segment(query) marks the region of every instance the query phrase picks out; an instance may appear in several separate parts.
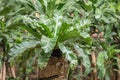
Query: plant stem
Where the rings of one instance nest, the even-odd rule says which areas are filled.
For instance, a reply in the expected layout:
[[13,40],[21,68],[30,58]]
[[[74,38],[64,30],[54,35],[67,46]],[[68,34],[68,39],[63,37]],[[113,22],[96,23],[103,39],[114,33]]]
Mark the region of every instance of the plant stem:
[[117,56],[119,60],[118,63],[118,69],[117,76],[117,80],[119,80],[120,78],[120,65],[119,67],[120,63],[120,54],[117,55]]
[[93,51],[91,55],[92,62],[92,66],[94,69],[92,71],[92,80],[97,80],[97,75],[96,62],[96,58],[95,51]]
[[4,61],[3,60],[2,69],[2,80],[5,80],[6,76],[6,66]]
[[10,70],[13,77],[16,78],[15,69],[15,67],[13,66],[11,67],[10,65]]

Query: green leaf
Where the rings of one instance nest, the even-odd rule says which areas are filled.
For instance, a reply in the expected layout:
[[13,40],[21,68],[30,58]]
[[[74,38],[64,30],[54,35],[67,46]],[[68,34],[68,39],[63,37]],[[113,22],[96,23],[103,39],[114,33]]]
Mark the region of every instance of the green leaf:
[[41,38],[41,34],[35,29],[31,28],[33,27],[27,26],[22,26],[22,28],[23,28],[33,35],[34,37],[35,35],[35,37],[40,39]]
[[52,35],[49,28],[48,27],[48,26],[42,23],[38,24],[42,27],[37,27],[38,29],[41,33],[42,34],[48,36],[48,37],[52,37]]
[[13,77],[9,77],[8,80],[18,80],[18,79]]
[[101,52],[98,54],[97,61],[97,66],[100,67],[104,66],[104,62],[105,54],[107,53],[103,52]]
[[31,2],[32,4],[35,9],[40,13],[44,13],[44,7],[41,2],[42,1],[36,0],[35,1],[35,5],[32,0]]
[[83,40],[86,44],[87,42],[86,47],[88,44],[88,47],[91,47],[93,42],[91,37],[86,37],[88,38],[84,38]]
[[[72,5],[76,3],[75,2],[74,0],[70,0],[65,2],[67,3],[65,4],[64,5],[61,9],[60,8],[61,12],[62,12],[67,9],[73,7]],[[71,5],[71,6],[70,7],[70,5]]]
[[41,46],[45,53],[47,53],[53,50],[56,44],[57,38],[56,37],[52,38],[49,38],[43,35],[41,38]]
[[80,34],[83,38],[87,38],[90,37],[89,33],[85,32],[81,32]]
[[97,65],[99,70],[98,75],[100,79],[101,80],[103,80],[104,76],[105,76],[106,70],[104,63],[105,63],[105,56],[106,52],[101,52],[98,54],[97,61]]
[[70,60],[70,67],[71,69],[75,69],[75,67],[76,67],[78,63],[77,56],[76,56],[74,52],[73,54],[73,51],[69,48],[65,46],[61,43],[58,44],[60,49],[65,56],[65,57],[69,62]]
[[46,52],[45,54],[43,50],[42,52],[42,50],[38,48],[37,50],[36,48],[36,52],[38,57],[38,65],[40,68],[44,68],[46,66],[51,55],[51,53],[49,51],[46,56]]
[[79,59],[81,56],[82,60],[82,64],[85,66],[86,70],[84,74],[85,75],[87,76],[91,69],[91,65],[89,57],[89,55],[85,54],[84,50],[77,45],[74,45],[75,50],[77,51]]
[[71,24],[69,24],[65,22],[63,22],[60,28],[58,35],[63,34],[70,28]]
[[68,24],[64,22],[63,22],[61,26],[59,32],[58,30],[58,34],[59,38],[58,36],[58,41],[60,41],[63,37],[64,35],[70,27],[71,25],[72,24]]
[[40,42],[38,41],[24,41],[26,42],[22,42],[22,43],[17,45],[10,49],[9,54],[8,52],[9,56],[11,56],[9,60],[12,61],[10,60],[15,60],[13,59],[19,56],[23,54],[21,53],[25,53],[23,52],[28,51],[35,48],[39,45],[40,45]]
[[74,30],[72,31],[68,31],[61,37],[60,42],[62,42],[71,38],[73,38],[80,37],[80,33],[78,31]]

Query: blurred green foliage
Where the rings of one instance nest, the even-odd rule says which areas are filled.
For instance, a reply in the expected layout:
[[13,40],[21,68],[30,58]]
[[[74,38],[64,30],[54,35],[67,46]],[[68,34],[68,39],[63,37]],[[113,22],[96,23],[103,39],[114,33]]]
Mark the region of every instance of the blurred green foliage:
[[[4,56],[8,57],[7,61],[12,65],[18,64],[16,65],[20,67],[24,64],[27,68],[28,74],[33,68],[32,64],[37,60],[39,67],[45,67],[50,56],[54,49],[59,49],[62,51],[63,55],[70,63],[70,68],[74,70],[76,66],[82,63],[86,70],[83,74],[77,74],[80,76],[86,76],[90,73],[92,69],[91,66],[91,62],[89,56],[91,55],[92,51],[95,51],[98,56],[97,59],[97,64],[96,62],[98,73],[98,77],[102,80],[110,76],[110,69],[111,71],[113,65],[119,66],[120,65],[115,62],[113,63],[112,61],[117,59],[116,55],[120,52],[119,48],[120,48],[120,13],[120,4],[119,0],[0,0],[0,48],[4,49],[5,56],[1,54],[1,61]],[[96,34],[98,36],[96,36],[92,34]],[[93,30],[93,32],[90,31]],[[112,63],[107,63],[110,62]]]

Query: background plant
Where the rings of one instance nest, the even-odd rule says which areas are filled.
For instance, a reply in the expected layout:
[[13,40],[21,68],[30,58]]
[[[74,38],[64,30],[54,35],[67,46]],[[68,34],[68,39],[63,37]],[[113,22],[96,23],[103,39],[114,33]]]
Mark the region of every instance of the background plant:
[[[14,63],[20,63],[16,66],[21,69],[19,69],[19,72],[24,72],[19,74],[20,75],[25,79],[27,77],[23,77],[22,74],[25,76],[29,73],[34,69],[33,63],[37,60],[37,65],[42,68],[46,65],[52,52],[56,49],[60,49],[62,52],[64,57],[69,60],[70,64],[70,68],[73,69],[78,65],[79,66],[84,66],[86,70],[81,73],[80,72],[76,75],[69,75],[70,79],[71,80],[71,78],[81,79],[83,78],[87,79],[86,75],[87,76],[91,74],[91,73],[97,75],[96,77],[100,79],[100,80],[107,79],[105,80],[110,80],[110,78],[111,74],[109,74],[111,70],[118,71],[119,69],[119,63],[118,65],[119,60],[117,56],[119,52],[119,36],[120,38],[119,30],[120,30],[119,26],[120,12],[119,7],[120,9],[120,4],[118,0],[62,0],[25,0],[27,1],[21,0],[17,0],[15,1],[9,0],[9,4],[7,0],[1,0],[0,2],[1,6],[0,11],[0,21],[1,19],[0,26],[0,37],[1,43],[0,43],[2,48],[5,48],[5,56],[7,56],[8,57],[7,62],[8,62],[12,65],[16,64]],[[96,61],[95,63],[92,56],[96,56],[94,57]],[[1,55],[1,60],[3,57],[3,55]],[[93,72],[96,71],[95,73]]]

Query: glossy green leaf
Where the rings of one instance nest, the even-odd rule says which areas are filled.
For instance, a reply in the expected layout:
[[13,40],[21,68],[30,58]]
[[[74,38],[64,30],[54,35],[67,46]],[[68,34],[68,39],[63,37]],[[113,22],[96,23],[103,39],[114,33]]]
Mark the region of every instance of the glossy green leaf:
[[38,24],[41,26],[36,28],[38,28],[38,29],[41,33],[41,34],[45,35],[49,37],[52,37],[52,35],[50,31],[50,30],[47,25],[43,24]]
[[60,42],[62,42],[71,38],[75,38],[80,37],[80,33],[78,31],[74,30],[72,31],[67,31],[67,33],[63,34],[63,35],[60,40]]
[[98,74],[99,73],[98,75],[100,79],[101,80],[103,80],[104,76],[105,76],[106,70],[104,63],[105,63],[105,56],[106,52],[101,52],[98,54],[97,61],[97,65],[99,70]]
[[85,66],[86,70],[84,74],[87,75],[88,75],[88,74],[91,70],[90,66],[91,68],[90,58],[89,60],[89,55],[86,54],[82,48],[81,48],[77,45],[74,46],[74,47],[78,54],[78,57],[81,58],[82,58],[82,64]]
[[43,35],[41,38],[41,46],[45,53],[48,53],[53,50],[56,44],[57,38],[56,37],[54,38],[49,38]]
[[10,49],[9,53],[9,57],[10,56],[12,57],[9,59],[10,61],[15,59],[14,58],[21,56],[25,51],[28,51],[35,48],[39,45],[40,47],[40,42],[38,41],[32,41],[26,42],[27,41],[23,42],[17,45]]
[[70,65],[71,69],[75,69],[75,68],[77,65],[78,64],[77,57],[75,54],[76,53],[72,53],[74,52],[69,48],[65,46],[61,43],[58,44],[60,49],[64,55],[67,60],[70,61]]
[[38,65],[40,68],[44,68],[46,66],[50,56],[51,56],[51,52],[48,52],[46,56],[46,52],[45,54],[41,49],[37,48],[39,49],[36,49],[36,54],[38,57]]

